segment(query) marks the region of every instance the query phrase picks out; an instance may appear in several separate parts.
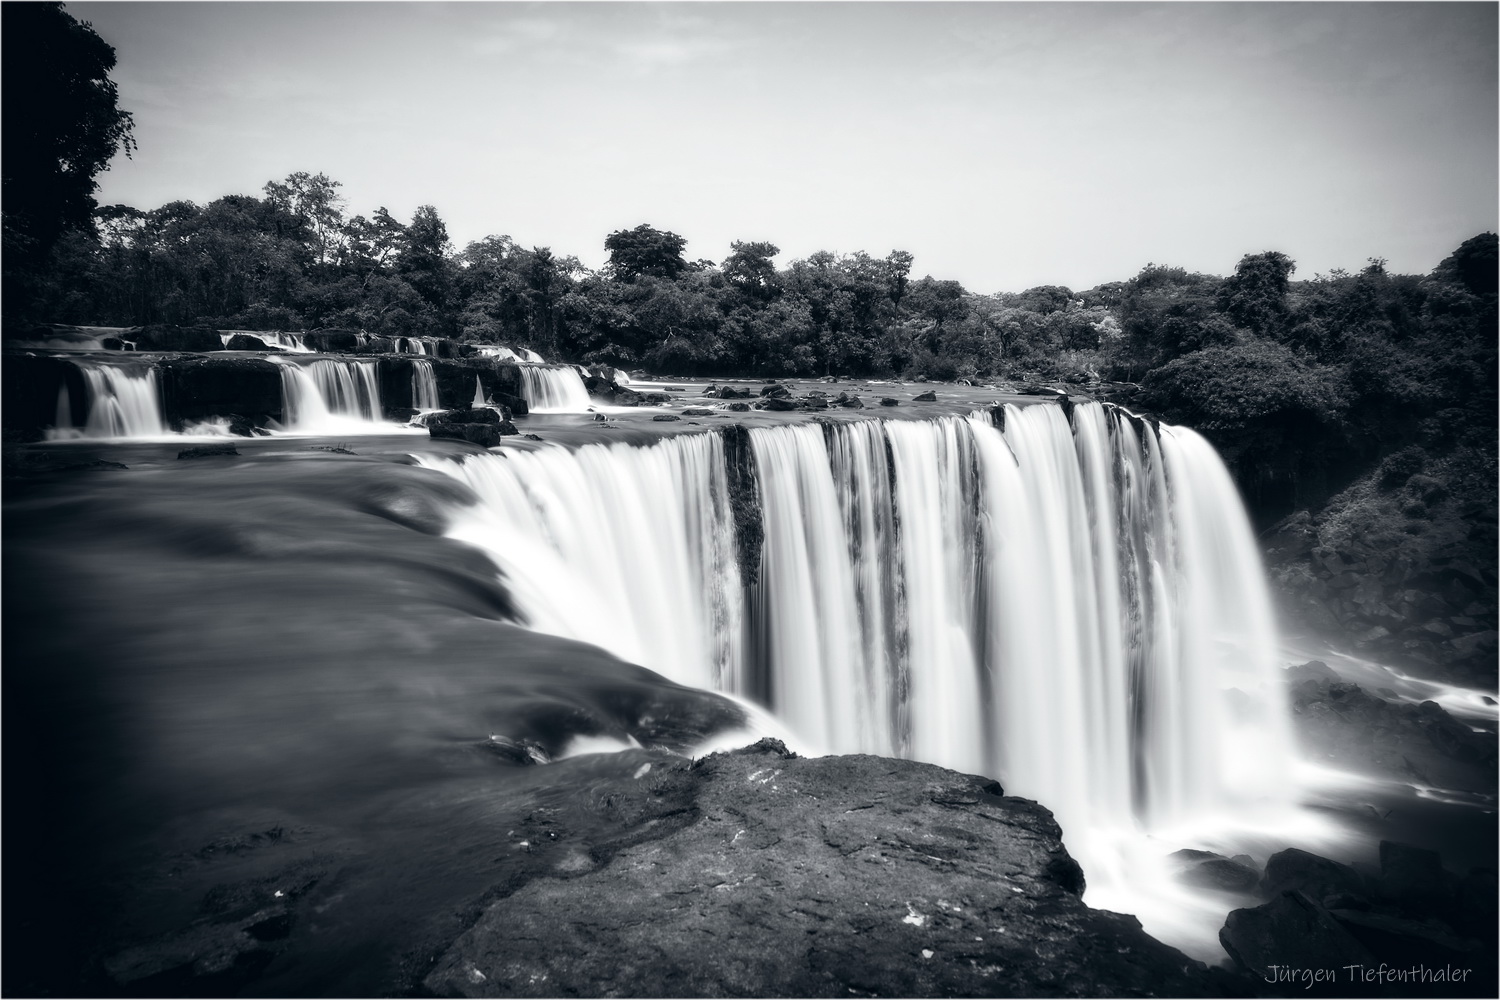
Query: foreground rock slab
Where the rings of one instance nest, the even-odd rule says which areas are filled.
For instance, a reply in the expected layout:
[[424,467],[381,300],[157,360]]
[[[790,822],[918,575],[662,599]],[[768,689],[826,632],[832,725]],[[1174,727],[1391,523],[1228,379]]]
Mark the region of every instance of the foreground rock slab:
[[1003,794],[997,783],[925,764],[865,756],[798,759],[773,740],[743,750],[639,770],[637,778],[677,816],[672,830],[614,853],[602,863],[561,841],[532,845],[555,854],[549,875],[531,880],[494,904],[439,959],[424,984],[437,994],[472,996],[1021,996],[1220,995],[1237,992],[1238,982],[1147,936],[1134,918],[1089,908],[1082,903],[1083,873],[1061,845],[1059,828],[1045,807]]

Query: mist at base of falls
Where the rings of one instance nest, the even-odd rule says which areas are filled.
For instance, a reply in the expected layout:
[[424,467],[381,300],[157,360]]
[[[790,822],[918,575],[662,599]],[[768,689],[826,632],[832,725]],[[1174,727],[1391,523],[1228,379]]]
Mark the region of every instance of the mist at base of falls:
[[[1213,932],[1236,900],[1210,899],[1173,883],[1164,858],[1179,847],[1239,849],[1292,840],[1309,846],[1337,835],[1302,808],[1271,610],[1257,551],[1233,483],[1212,448],[1191,430],[1153,425],[1091,402],[1072,408],[1007,405],[999,428],[987,413],[922,421],[859,421],[752,428],[746,455],[728,455],[718,435],[688,435],[641,447],[594,445],[418,461],[470,485],[481,502],[456,514],[447,534],[485,549],[501,569],[524,622],[540,631],[590,642],[682,683],[756,699],[787,726],[804,752],[896,754],[999,778],[1007,790],[1051,807],[1090,880],[1089,903],[1137,913],[1152,933],[1205,959],[1223,956]],[[753,468],[761,543],[753,564],[743,566],[726,469],[737,461]],[[1199,933],[1205,907],[1218,914],[1208,935]]]

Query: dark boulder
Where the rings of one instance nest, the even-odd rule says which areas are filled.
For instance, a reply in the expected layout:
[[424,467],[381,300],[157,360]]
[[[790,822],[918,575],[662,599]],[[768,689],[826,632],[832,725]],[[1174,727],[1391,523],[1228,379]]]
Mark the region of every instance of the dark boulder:
[[934,391],[929,390],[913,397],[913,402],[933,402],[937,401],[937,397]]
[[307,347],[320,353],[354,353],[359,349],[362,336],[358,331],[335,328],[321,328],[304,333],[304,342]]
[[1171,859],[1179,865],[1179,879],[1188,884],[1221,891],[1245,893],[1253,891],[1261,879],[1261,873],[1250,865],[1209,852],[1190,850],[1180,850],[1171,855]]
[[1286,678],[1289,685],[1299,684],[1307,680],[1336,683],[1342,682],[1342,678],[1322,661],[1318,660],[1312,660],[1302,664],[1286,668]]
[[682,412],[682,416],[712,416],[714,411],[708,408],[702,407],[687,407]]
[[727,400],[754,398],[755,394],[747,389],[736,389],[734,386],[719,386],[711,392],[706,394],[715,398]]
[[153,324],[141,328],[133,333],[138,350],[172,352],[206,352],[223,350],[223,342],[218,331],[208,327]]
[[499,896],[434,963],[422,987],[439,996],[1140,996],[1223,995],[1236,987],[1233,980],[1148,937],[1133,918],[1086,907],[1078,895],[1083,883],[1050,813],[1032,801],[1003,796],[991,781],[924,764],[865,756],[798,758],[772,739],[693,762],[643,758],[635,786],[609,790],[617,811],[635,816],[634,799],[673,816],[649,838],[626,841],[609,854],[582,855],[571,843],[533,844],[549,872]]
[[468,424],[497,424],[501,422],[501,414],[495,409],[484,407],[482,408],[462,408],[452,409],[435,415],[439,422],[461,423]]
[[1390,841],[1381,841],[1379,845],[1380,874],[1379,889],[1381,895],[1413,909],[1436,909],[1447,906],[1451,898],[1440,856],[1436,852]]
[[88,401],[85,379],[79,367],[66,359],[18,353],[7,353],[0,365],[0,377],[3,381],[0,403],[3,407],[3,424],[6,432],[28,440],[39,440],[43,429],[55,426],[62,389],[67,389],[67,421],[70,426],[83,426],[87,421]]
[[489,423],[454,423],[442,421],[436,421],[428,424],[430,437],[463,440],[488,448],[499,445],[501,438],[519,433],[512,423],[505,421],[493,424]]
[[864,404],[860,398],[846,393],[841,393],[834,401],[835,405],[847,408],[864,408]]
[[762,387],[759,394],[761,397],[778,398],[785,398],[792,395],[786,386],[778,384],[773,384]]
[[1274,967],[1305,970],[1334,969],[1349,965],[1368,965],[1375,961],[1374,955],[1337,922],[1328,912],[1301,892],[1285,892],[1259,907],[1238,909],[1229,914],[1219,936],[1221,943],[1231,958],[1240,968],[1267,982],[1276,982]]
[[728,403],[728,410],[736,412],[748,412],[751,408],[750,404],[740,401]]
[[1367,894],[1365,881],[1358,871],[1351,867],[1293,847],[1271,856],[1267,863],[1262,888],[1268,897],[1288,891],[1297,890],[1318,901],[1333,893]]
[[894,398],[889,397],[885,397],[880,400],[880,405],[889,407],[900,405],[900,401]]
[[801,409],[802,405],[798,400],[784,396],[766,396],[760,402],[760,408],[773,411],[789,411]]
[[237,449],[233,444],[215,444],[187,448],[179,452],[177,456],[178,460],[225,456],[239,456]]
[[1481,945],[1473,939],[1460,936],[1444,925],[1430,920],[1417,921],[1379,912],[1333,909],[1328,912],[1349,935],[1390,964],[1400,966],[1466,965],[1472,968],[1481,956]]
[[165,419],[174,426],[215,417],[237,416],[258,423],[269,419],[280,420],[282,416],[282,379],[280,365],[258,358],[228,357],[220,355],[211,357],[184,357],[164,359],[158,366]]
[[673,397],[667,393],[663,392],[647,392],[649,393],[638,394],[641,402],[647,404],[653,404],[670,403],[674,401]]
[[654,415],[652,420],[658,422],[663,422],[678,421],[682,418],[676,414],[664,413]]
[[223,350],[234,351],[258,351],[262,352],[271,351],[281,352],[282,348],[269,346],[259,338],[246,334],[238,333],[231,336],[224,344]]

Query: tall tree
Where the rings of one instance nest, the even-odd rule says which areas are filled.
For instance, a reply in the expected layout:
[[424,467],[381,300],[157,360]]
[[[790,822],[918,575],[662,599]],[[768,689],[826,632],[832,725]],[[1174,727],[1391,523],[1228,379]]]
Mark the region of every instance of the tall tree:
[[1225,280],[1219,291],[1218,305],[1237,325],[1262,336],[1276,337],[1283,331],[1288,314],[1288,292],[1290,275],[1295,269],[1295,263],[1283,253],[1273,251],[1246,255],[1236,266],[1234,275]]
[[94,32],[90,24],[77,21],[57,3],[5,3],[0,8],[0,131],[3,135],[3,224],[5,253],[27,263],[43,258],[66,227],[92,231],[96,178],[119,149],[129,154],[135,147],[131,114],[118,108],[116,84],[108,77],[116,62],[115,50]]
[[731,285],[748,297],[757,300],[764,300],[774,297],[777,291],[776,270],[772,258],[781,252],[773,243],[761,241],[752,242],[732,241],[732,254],[724,260],[722,268],[725,276]]
[[269,182],[264,186],[265,199],[278,209],[305,222],[310,238],[310,246],[315,262],[321,265],[329,262],[338,244],[344,219],[343,212],[345,200],[337,193],[342,184],[322,173],[314,175],[304,171],[298,171],[288,176],[284,182]]
[[605,240],[605,247],[610,255],[610,266],[618,280],[630,281],[641,274],[671,280],[681,275],[688,266],[682,255],[687,239],[671,232],[656,229],[645,223],[633,229],[612,232]]

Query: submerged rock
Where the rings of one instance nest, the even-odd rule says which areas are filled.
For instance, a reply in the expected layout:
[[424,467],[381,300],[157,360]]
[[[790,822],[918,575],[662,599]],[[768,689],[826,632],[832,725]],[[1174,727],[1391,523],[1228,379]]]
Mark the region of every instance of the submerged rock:
[[179,451],[177,456],[178,460],[223,456],[239,456],[237,448],[231,444],[196,446]]
[[531,842],[529,850],[548,852],[550,871],[499,900],[440,957],[423,985],[440,996],[805,996],[1222,995],[1238,984],[1145,935],[1134,918],[1088,908],[1081,902],[1082,874],[1061,844],[1059,829],[1046,809],[1029,800],[1003,796],[995,782],[916,762],[861,756],[798,759],[773,739],[690,763],[660,761],[638,772],[646,802],[660,802],[664,830],[599,861],[562,842]]

